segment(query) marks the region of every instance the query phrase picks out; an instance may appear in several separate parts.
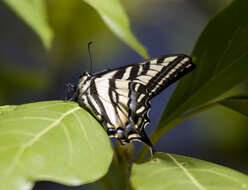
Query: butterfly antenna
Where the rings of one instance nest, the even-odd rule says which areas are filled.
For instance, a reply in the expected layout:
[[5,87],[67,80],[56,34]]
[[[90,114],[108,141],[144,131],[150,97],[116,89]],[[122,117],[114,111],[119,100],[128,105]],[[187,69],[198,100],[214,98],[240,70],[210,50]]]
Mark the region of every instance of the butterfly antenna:
[[93,42],[91,40],[88,44],[88,51],[90,59],[90,74],[92,74],[92,59],[91,54],[90,47]]

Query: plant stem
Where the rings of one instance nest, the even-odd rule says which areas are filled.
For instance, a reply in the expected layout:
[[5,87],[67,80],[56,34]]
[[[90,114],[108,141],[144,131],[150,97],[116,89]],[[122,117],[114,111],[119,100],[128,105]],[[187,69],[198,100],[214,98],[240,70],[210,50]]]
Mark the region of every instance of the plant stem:
[[116,153],[118,160],[119,167],[118,167],[120,174],[120,178],[121,186],[124,190],[128,190],[131,188],[130,185],[129,178],[130,176],[131,162],[134,150],[133,144],[130,144],[122,145],[118,142],[116,146]]
[[[187,119],[192,116],[199,113],[200,112],[204,111],[218,105],[220,105],[216,102],[212,103],[207,104],[195,109],[192,111],[178,117],[173,120],[169,121],[168,123],[160,124],[158,125],[161,127],[156,128],[154,132],[152,134],[150,138],[152,143],[155,144],[156,144],[161,137],[168,131],[176,125]],[[140,152],[136,158],[135,162],[140,163],[144,160],[145,157],[149,150],[147,148],[143,148]],[[162,123],[161,121],[160,123]]]
[[108,190],[114,190],[114,189],[107,175],[109,174],[106,174],[101,180],[105,189]]

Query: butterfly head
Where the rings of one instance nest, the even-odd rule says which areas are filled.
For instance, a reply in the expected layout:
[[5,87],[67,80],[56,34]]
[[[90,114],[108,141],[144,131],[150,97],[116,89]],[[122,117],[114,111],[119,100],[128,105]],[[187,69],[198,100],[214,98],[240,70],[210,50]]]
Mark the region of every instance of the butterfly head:
[[85,85],[89,78],[91,77],[89,73],[88,72],[84,72],[80,77],[79,83],[78,86],[76,86],[70,83],[66,84],[66,100],[71,101],[78,101],[78,99],[79,93],[83,93],[85,90],[86,85]]
[[66,85],[66,97],[65,99],[69,101],[77,101],[78,94],[78,90],[77,90],[76,86],[70,83],[69,83],[67,84]]

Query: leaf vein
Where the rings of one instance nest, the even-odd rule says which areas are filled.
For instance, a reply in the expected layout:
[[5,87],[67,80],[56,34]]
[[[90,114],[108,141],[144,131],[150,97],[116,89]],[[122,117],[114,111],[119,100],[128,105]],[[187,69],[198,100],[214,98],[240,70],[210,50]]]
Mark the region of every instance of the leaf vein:
[[91,151],[92,152],[93,152],[93,148],[89,142],[89,138],[87,132],[84,128],[80,118],[76,115],[78,114],[73,114],[77,121],[78,121],[80,129],[82,130],[82,132],[86,139],[86,141],[88,144]]
[[65,124],[61,125],[63,126],[64,133],[67,140],[68,147],[69,157],[68,161],[69,165],[72,164],[72,156],[73,150],[72,139],[70,135],[69,130],[68,130],[66,125]]
[[186,168],[171,155],[169,154],[167,154],[170,159],[180,168],[181,168],[186,175],[190,180],[197,188],[201,190],[205,190],[205,189],[196,179],[187,169],[188,168]]
[[57,119],[46,128],[42,131],[36,135],[35,136],[32,140],[24,144],[25,147],[32,146],[38,139],[44,135],[53,128],[57,126],[64,118],[76,111],[82,108],[78,107],[77,107],[70,110],[71,111],[66,112],[63,114]]
[[77,107],[68,111],[63,114],[56,120],[52,123],[46,128],[36,135],[35,134],[34,138],[22,145],[18,151],[17,152],[15,157],[14,158],[13,162],[11,163],[9,168],[6,174],[6,177],[8,177],[11,173],[17,166],[19,161],[20,161],[21,157],[24,152],[26,148],[31,146],[44,135],[49,131],[55,127],[66,117],[76,111],[82,108],[78,107]]

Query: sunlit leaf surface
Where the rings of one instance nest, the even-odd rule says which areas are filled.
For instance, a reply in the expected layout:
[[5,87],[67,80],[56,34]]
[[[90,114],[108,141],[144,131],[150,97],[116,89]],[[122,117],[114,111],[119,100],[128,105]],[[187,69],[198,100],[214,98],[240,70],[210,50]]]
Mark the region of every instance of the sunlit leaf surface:
[[175,118],[179,115],[188,110],[204,104],[215,99],[232,88],[236,85],[244,81],[248,77],[247,73],[248,69],[248,34],[248,13],[247,15],[248,4],[248,0],[236,0],[222,11],[217,14],[208,24],[202,33],[197,43],[193,52],[193,60],[197,66],[195,70],[192,73],[181,80],[178,85],[168,104],[161,120],[160,127],[163,127],[166,122]]
[[143,164],[135,164],[132,169],[131,178],[131,183],[135,190],[160,190],[164,189],[183,190],[223,190],[221,189],[230,190],[237,190],[248,189],[248,176],[231,169],[215,164],[208,162],[192,158],[172,154],[158,153],[153,160]]
[[128,17],[125,12],[119,0],[104,0],[106,1],[98,0],[83,0],[87,3],[93,7],[112,31],[115,34],[122,40],[126,43],[141,55],[146,58],[148,57],[147,51],[146,51],[145,47],[141,44],[140,44],[131,31],[129,22]]
[[47,15],[46,11],[45,2],[44,0],[3,0],[20,18],[36,32],[42,41],[45,47],[48,48],[50,47],[53,34],[52,30],[49,26],[47,20]]
[[85,111],[75,103],[70,103],[62,101],[49,101],[22,105],[14,107],[10,106],[1,107],[0,112],[0,189],[9,190],[28,190],[32,188],[34,181],[41,180],[46,180],[53,181],[68,185],[79,185],[95,181],[103,176],[107,171],[112,159],[112,151],[109,139],[102,127]]
[[0,106],[0,117],[1,115],[1,114],[12,111],[17,107],[13,105],[6,105],[4,106]]

